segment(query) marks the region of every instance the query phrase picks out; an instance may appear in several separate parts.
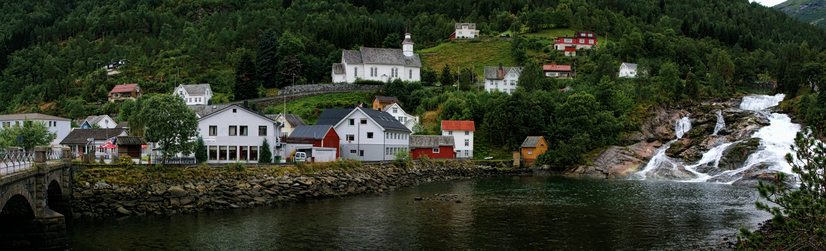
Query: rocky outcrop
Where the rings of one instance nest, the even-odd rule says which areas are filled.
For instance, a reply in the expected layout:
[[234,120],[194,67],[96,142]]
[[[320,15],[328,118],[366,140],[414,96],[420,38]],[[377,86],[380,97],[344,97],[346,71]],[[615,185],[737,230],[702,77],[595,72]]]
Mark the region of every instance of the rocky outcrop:
[[112,185],[101,182],[90,182],[76,178],[72,198],[73,217],[86,218],[134,215],[191,213],[201,211],[251,207],[275,203],[379,192],[413,185],[424,182],[460,179],[480,176],[523,173],[530,170],[510,169],[499,169],[485,165],[478,165],[470,161],[434,161],[426,163],[418,163],[409,168],[400,168],[390,165],[365,165],[356,169],[322,171],[304,175],[289,173],[283,175],[275,176],[261,172],[246,175],[191,178],[185,182],[175,182],[151,184],[147,183],[126,186]]

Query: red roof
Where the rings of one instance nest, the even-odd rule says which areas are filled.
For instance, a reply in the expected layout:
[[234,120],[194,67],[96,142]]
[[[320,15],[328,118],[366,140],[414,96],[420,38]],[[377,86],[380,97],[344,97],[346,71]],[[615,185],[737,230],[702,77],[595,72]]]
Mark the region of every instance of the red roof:
[[444,120],[440,123],[442,123],[442,130],[449,130],[454,131],[452,130],[461,131],[475,131],[475,126],[473,121],[456,121]]
[[550,64],[552,65],[543,65],[543,71],[571,71],[571,65],[557,65],[554,63]]
[[130,92],[134,91],[137,86],[138,88],[138,84],[136,83],[134,84],[128,84],[118,85],[113,88],[110,92],[110,94],[113,93],[123,93]]

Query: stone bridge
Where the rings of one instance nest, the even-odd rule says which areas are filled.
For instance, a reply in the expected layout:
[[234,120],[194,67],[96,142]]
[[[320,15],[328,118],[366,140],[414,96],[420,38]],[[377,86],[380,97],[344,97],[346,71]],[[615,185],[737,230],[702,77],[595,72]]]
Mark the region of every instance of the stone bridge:
[[35,151],[35,165],[27,170],[5,175],[0,178],[0,250],[38,250],[63,249],[67,248],[66,225],[64,215],[71,215],[70,199],[72,188],[72,172],[69,148],[63,148],[63,156],[67,156],[56,162],[46,162],[45,149]]

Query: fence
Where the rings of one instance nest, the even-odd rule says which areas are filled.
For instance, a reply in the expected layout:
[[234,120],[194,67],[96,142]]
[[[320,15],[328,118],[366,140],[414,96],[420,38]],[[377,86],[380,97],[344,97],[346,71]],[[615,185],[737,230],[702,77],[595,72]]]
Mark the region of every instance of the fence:
[[195,164],[197,163],[195,158],[193,157],[173,157],[169,158],[166,158],[165,163],[168,164]]
[[[35,151],[14,150],[10,151],[6,150],[7,151],[0,151],[0,175],[6,175],[28,170],[34,165],[35,159]],[[45,151],[45,160],[61,160],[63,152],[60,150]]]

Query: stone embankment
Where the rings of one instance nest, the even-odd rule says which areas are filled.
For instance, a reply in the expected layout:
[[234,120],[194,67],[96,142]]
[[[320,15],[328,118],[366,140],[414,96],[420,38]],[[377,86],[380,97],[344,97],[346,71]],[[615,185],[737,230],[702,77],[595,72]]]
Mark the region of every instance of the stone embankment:
[[400,168],[390,165],[364,165],[356,169],[340,170],[328,170],[303,175],[288,173],[278,176],[262,172],[254,174],[233,176],[199,178],[183,182],[177,182],[123,186],[112,185],[101,182],[90,183],[76,180],[72,198],[73,217],[78,218],[89,218],[132,215],[189,213],[203,211],[251,207],[276,203],[381,192],[426,182],[452,180],[483,176],[529,173],[527,169],[518,169],[504,170],[485,165],[478,165],[471,161],[432,161],[428,163],[414,163],[410,168]]

